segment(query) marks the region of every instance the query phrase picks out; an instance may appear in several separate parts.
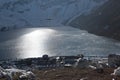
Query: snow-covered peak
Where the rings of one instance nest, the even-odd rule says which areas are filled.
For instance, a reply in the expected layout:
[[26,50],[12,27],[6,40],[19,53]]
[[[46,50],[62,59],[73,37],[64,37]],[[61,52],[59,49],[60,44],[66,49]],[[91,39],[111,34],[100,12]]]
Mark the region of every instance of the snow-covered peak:
[[87,14],[93,9],[101,5],[107,1],[108,0],[0,0],[0,26],[3,27],[10,27],[14,28],[19,27],[27,27],[50,26],[59,26],[63,24],[64,23],[66,23],[75,16],[78,15],[85,13],[86,14],[87,12]]

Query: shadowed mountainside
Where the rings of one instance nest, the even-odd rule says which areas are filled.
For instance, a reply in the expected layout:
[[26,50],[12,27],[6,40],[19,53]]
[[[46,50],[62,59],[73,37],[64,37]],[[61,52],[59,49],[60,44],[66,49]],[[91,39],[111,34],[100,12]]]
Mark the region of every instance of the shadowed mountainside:
[[91,33],[98,34],[96,35],[104,36],[112,38],[119,40],[120,40],[120,30],[119,32],[120,26],[120,4],[119,6],[120,0],[110,0],[98,9],[93,11],[88,15],[84,15],[84,14],[78,17],[69,23],[70,26],[71,24],[71,26],[85,30],[86,30]]

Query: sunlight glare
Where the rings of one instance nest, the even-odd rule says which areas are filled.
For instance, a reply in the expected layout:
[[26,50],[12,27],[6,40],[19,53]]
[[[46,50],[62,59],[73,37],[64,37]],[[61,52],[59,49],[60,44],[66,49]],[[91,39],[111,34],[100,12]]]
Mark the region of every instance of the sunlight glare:
[[56,31],[51,29],[38,29],[40,30],[36,30],[32,32],[25,35],[24,36],[22,40],[22,45],[24,50],[21,51],[25,51],[22,53],[25,55],[20,55],[25,58],[28,57],[39,57],[43,55],[43,54],[49,54],[47,50],[47,53],[46,52],[46,46],[47,46],[46,42],[50,40],[49,39],[50,35],[54,34]]

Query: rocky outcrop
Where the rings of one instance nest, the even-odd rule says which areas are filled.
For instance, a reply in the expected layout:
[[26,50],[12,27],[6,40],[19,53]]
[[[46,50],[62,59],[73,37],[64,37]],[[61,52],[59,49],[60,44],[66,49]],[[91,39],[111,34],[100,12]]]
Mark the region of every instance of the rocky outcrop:
[[120,40],[120,30],[119,32],[120,28],[120,4],[119,6],[120,0],[110,0],[103,5],[97,9],[92,11],[91,13],[87,15],[83,14],[71,21],[69,24],[70,25],[74,27],[79,28],[85,30],[86,30],[91,33],[98,34],[96,35],[104,36],[112,38],[119,40]]

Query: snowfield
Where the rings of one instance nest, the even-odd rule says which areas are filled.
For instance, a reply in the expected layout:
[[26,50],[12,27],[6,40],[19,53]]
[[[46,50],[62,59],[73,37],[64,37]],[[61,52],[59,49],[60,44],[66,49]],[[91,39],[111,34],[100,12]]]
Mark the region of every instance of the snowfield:
[[107,1],[108,0],[1,0],[0,7],[0,27],[10,27],[14,28],[23,27],[28,27],[45,26],[60,26],[69,22],[75,17],[80,15],[83,14],[89,14],[93,9],[97,8],[101,5]]

